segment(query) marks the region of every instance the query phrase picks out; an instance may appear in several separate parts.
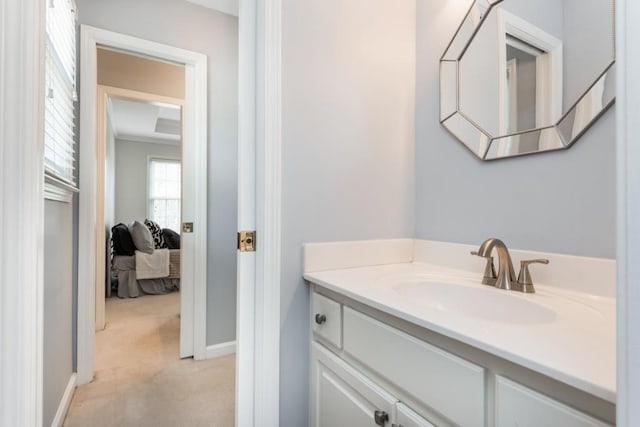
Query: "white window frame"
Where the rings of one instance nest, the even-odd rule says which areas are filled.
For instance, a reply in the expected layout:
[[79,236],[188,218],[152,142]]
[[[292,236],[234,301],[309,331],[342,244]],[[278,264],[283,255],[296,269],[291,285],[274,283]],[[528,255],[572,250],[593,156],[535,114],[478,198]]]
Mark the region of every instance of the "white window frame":
[[[153,220],[157,222],[152,216],[151,201],[151,190],[152,186],[151,179],[151,163],[154,161],[162,161],[174,163],[178,163],[180,165],[181,181],[181,192],[179,200],[181,205],[182,201],[182,159],[172,156],[147,155],[147,167],[146,190],[146,217]],[[180,233],[180,229],[176,229],[175,232]],[[180,216],[182,219],[182,212]],[[165,226],[161,227],[165,229]]]

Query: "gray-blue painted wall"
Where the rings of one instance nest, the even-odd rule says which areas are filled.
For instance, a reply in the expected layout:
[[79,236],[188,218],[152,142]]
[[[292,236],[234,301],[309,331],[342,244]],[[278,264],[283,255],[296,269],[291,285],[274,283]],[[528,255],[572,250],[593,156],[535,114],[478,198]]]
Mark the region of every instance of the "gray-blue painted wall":
[[466,11],[465,2],[417,0],[417,23],[416,140],[416,238],[474,244],[479,244],[490,235],[502,238],[510,247],[524,249],[611,258],[615,258],[615,105],[569,150],[490,162],[481,162],[439,125],[438,61],[455,29]]
[[72,226],[73,207],[71,203],[45,200],[44,269],[44,281],[43,378],[43,425],[50,426],[53,420],[71,376],[74,371],[73,346],[74,332],[72,318],[73,293],[72,264],[73,237]]
[[415,2],[379,0],[284,0],[283,4],[282,53],[282,229],[280,427],[298,427],[308,425],[309,383],[309,290],[302,278],[302,243],[307,242],[412,237],[414,228],[414,174],[413,150],[414,142]]

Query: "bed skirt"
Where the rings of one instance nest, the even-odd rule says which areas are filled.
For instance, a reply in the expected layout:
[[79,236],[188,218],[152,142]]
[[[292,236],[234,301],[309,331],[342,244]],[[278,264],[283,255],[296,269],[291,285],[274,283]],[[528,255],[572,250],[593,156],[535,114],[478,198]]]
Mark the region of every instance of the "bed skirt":
[[161,294],[166,294],[180,289],[180,284],[179,273],[180,269],[179,258],[179,250],[171,251],[170,258],[170,275],[166,278],[149,279],[139,280],[136,279],[135,256],[114,256],[113,260],[112,273],[118,278],[117,293],[118,297],[123,298],[137,297],[141,295],[150,294],[156,295]]

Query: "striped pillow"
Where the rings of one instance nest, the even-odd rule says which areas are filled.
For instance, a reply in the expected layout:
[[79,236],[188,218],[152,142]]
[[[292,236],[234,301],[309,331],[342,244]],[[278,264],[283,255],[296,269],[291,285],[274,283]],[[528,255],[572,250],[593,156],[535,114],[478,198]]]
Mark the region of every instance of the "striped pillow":
[[160,249],[168,247],[164,239],[161,227],[154,221],[149,219],[145,219],[144,223],[151,233],[154,243],[155,249]]

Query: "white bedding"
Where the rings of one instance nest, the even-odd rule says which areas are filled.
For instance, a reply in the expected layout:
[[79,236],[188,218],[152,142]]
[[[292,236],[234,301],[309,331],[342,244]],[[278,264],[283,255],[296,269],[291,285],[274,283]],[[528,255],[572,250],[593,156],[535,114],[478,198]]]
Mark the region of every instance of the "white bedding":
[[168,249],[155,249],[151,255],[140,251],[135,251],[136,280],[147,279],[164,278],[168,277],[170,273],[169,262],[170,257]]

